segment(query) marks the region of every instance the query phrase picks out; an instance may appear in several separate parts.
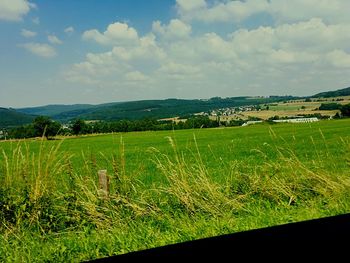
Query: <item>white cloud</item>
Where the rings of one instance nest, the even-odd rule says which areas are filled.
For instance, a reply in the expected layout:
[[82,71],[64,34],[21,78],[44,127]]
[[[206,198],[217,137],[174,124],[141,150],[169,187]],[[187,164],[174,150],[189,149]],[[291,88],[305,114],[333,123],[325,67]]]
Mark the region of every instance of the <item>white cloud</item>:
[[86,61],[87,62],[78,63],[73,65],[70,69],[63,72],[63,75],[64,79],[70,82],[83,84],[86,85],[94,85],[98,84],[95,74],[96,74],[94,68],[93,64],[90,63]]
[[47,44],[35,43],[28,43],[24,44],[20,44],[19,46],[38,56],[46,58],[51,58],[56,56],[57,55],[55,49],[51,46]]
[[184,62],[188,63],[199,64],[207,62],[218,61],[230,61],[234,62],[237,56],[234,48],[230,42],[224,39],[215,33],[206,33],[206,34],[193,38],[189,39],[186,41],[170,42],[172,43],[167,44],[166,49],[168,56],[178,63],[183,64]]
[[70,34],[74,33],[75,30],[74,29],[71,25],[70,27],[65,28],[64,31],[66,34]]
[[350,9],[350,1],[346,0],[293,0],[293,3],[289,0],[257,0],[215,1],[213,5],[208,5],[205,0],[200,1],[191,8],[190,0],[187,7],[186,0],[177,0],[177,9],[180,16],[186,20],[195,20],[208,23],[223,22],[237,22],[242,21],[258,13],[267,13],[274,17],[278,23],[289,22],[304,21],[313,18],[321,18],[329,23],[350,22],[350,17],[348,13]]
[[207,5],[205,0],[176,0],[177,5],[179,9],[185,12],[187,12],[200,9],[205,8]]
[[186,24],[180,20],[178,19],[174,19],[170,21],[169,25],[163,25],[158,21],[153,22],[152,28],[153,32],[164,37],[168,39],[177,39],[186,38],[190,36],[191,32],[191,26]]
[[54,35],[49,35],[48,37],[48,41],[52,44],[62,44],[63,42],[58,38]]
[[112,52],[115,57],[119,60],[125,61],[129,63],[139,63],[143,62],[152,63],[156,63],[162,61],[166,56],[163,50],[157,45],[154,34],[151,34],[141,38],[136,46],[127,46],[123,47],[117,46],[113,48]]
[[198,20],[206,22],[234,22],[241,21],[249,17],[254,14],[268,10],[268,3],[263,0],[249,0],[244,2],[238,1],[220,2],[214,6],[209,8],[202,9],[193,13],[185,14],[184,15],[187,19],[191,19]]
[[267,11],[281,21],[285,22],[307,20],[314,18],[321,18],[329,23],[350,22],[349,9],[350,11],[350,1],[346,0],[293,0],[292,4],[289,0],[272,0]]
[[0,3],[0,20],[11,21],[21,21],[24,15],[26,15],[31,9],[36,8],[36,5],[25,0],[1,0]]
[[23,29],[21,31],[21,35],[27,38],[35,37],[37,34],[38,33],[29,30]]
[[94,29],[89,30],[84,32],[82,36],[83,40],[92,40],[100,44],[105,45],[116,45],[133,44],[137,43],[138,39],[138,33],[134,28],[130,27],[125,23],[115,22],[117,23],[110,24],[107,29],[104,33],[100,33],[98,30]]
[[131,71],[133,72],[128,72],[125,76],[127,81],[136,82],[140,82],[149,80],[149,78],[145,75],[142,73],[138,71]]
[[350,54],[345,52],[342,50],[337,49],[333,51],[326,54],[326,60],[334,66],[338,68],[350,68]]
[[231,36],[235,50],[241,54],[250,54],[257,53],[262,54],[270,52],[272,49],[277,50],[281,49],[299,52],[316,53],[320,53],[321,54],[335,48],[345,49],[349,46],[347,44],[350,39],[350,28],[347,24],[331,25],[327,25],[319,19],[312,19],[308,21],[291,24],[285,24],[275,27],[261,27],[251,30],[241,29],[235,32]]
[[272,64],[276,64],[274,65],[283,64],[291,64],[296,63],[294,64],[303,63],[312,63],[313,61],[317,61],[320,57],[320,55],[315,53],[314,54],[305,52],[298,52],[287,50],[280,49],[278,50],[271,50],[269,57],[271,65]]
[[193,78],[197,77],[201,77],[201,70],[198,66],[187,64],[182,64],[171,62],[168,63],[163,65],[158,69],[157,73],[160,73],[164,78],[164,74],[165,74],[167,78],[174,79],[185,79],[189,77]]
[[[67,69],[64,78],[71,82],[96,85],[109,91],[121,90],[125,87],[139,88],[144,94],[156,96],[191,97],[231,96],[240,95],[287,95],[311,95],[313,86],[315,92],[346,82],[350,63],[350,23],[341,22],[334,24],[329,24],[321,18],[312,18],[307,20],[263,26],[249,30],[242,28],[224,36],[217,33],[196,31],[195,24],[190,25],[182,20],[175,19],[163,24],[158,21],[152,23],[152,32],[141,37],[135,33],[132,37],[126,38],[129,27],[125,24],[118,34],[113,35],[110,27],[102,34],[96,31],[91,38],[99,43],[111,45],[110,51],[102,53],[89,53],[83,61]],[[198,11],[218,6],[215,1],[213,6],[203,5],[203,1],[198,1],[197,5],[181,7],[183,10]],[[241,16],[237,15],[238,20],[250,13],[245,8],[253,1],[243,2],[235,3],[235,7],[243,4]],[[186,3],[178,0],[177,5]],[[124,38],[129,41],[116,40]]]

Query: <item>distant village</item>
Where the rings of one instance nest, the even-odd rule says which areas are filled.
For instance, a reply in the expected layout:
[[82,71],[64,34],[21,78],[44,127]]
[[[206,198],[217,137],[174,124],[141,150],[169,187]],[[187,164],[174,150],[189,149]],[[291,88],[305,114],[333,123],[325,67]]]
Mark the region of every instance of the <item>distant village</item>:
[[201,116],[209,116],[213,117],[222,116],[234,116],[235,114],[237,115],[243,112],[252,111],[261,110],[260,106],[248,105],[247,106],[233,107],[224,108],[213,110],[208,113],[209,112],[202,112],[194,114],[194,115]]
[[[200,116],[207,116],[213,120],[218,120],[222,122],[227,122],[231,120],[246,119],[246,121],[241,126],[245,126],[253,124],[261,123],[265,120],[251,120],[242,114],[243,113],[255,111],[261,111],[262,109],[260,105],[248,105],[244,106],[234,107],[223,108],[215,110],[208,112],[200,112],[193,115]],[[280,123],[278,122],[297,123],[301,123],[316,122],[320,120],[316,117],[306,117],[301,115],[299,116],[290,116],[282,119],[270,120],[273,122]]]

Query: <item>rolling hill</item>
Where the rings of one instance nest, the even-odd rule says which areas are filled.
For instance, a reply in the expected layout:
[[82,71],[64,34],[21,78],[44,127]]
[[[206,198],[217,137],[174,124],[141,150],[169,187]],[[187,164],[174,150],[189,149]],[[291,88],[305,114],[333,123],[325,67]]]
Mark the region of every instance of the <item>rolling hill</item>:
[[182,116],[200,112],[205,112],[220,108],[244,106],[245,105],[255,105],[263,103],[275,102],[290,99],[290,97],[259,98],[241,97],[237,97],[233,98],[214,98],[207,100],[187,100],[177,99],[155,100],[128,102],[103,108],[98,108],[91,112],[80,115],[79,117],[84,119],[101,120],[111,121],[113,120],[128,119],[132,120],[146,118],[164,118],[178,116]]
[[94,105],[86,104],[76,104],[72,105],[49,105],[37,107],[32,107],[16,109],[19,112],[25,113],[26,114],[37,115],[52,116],[68,111],[84,110],[89,109],[94,107]]
[[350,87],[342,89],[340,89],[335,91],[331,91],[319,93],[315,95],[314,95],[310,97],[317,98],[322,98],[320,97],[327,98],[333,97],[346,96],[350,96]]
[[53,119],[64,123],[74,119],[79,118],[86,120],[95,120],[112,121],[124,119],[133,120],[145,118],[165,118],[177,116],[184,116],[200,112],[206,112],[217,109],[231,107],[236,107],[248,105],[254,105],[278,102],[296,99],[311,98],[345,96],[350,95],[350,86],[348,88],[319,93],[315,95],[307,97],[281,96],[259,97],[236,97],[224,98],[216,97],[209,99],[176,99],[154,100],[149,100],[122,102],[117,102],[94,105],[88,104],[60,105],[50,105],[37,107],[13,109],[2,109],[1,114],[0,127],[15,126],[31,122],[35,115],[42,115],[51,117]]
[[274,96],[269,98],[259,97],[241,97],[223,98],[217,97],[206,100],[196,99],[192,100],[178,99],[152,100],[135,101],[127,102],[111,103],[96,105],[81,104],[75,105],[51,105],[40,107],[17,109],[17,111],[28,114],[43,115],[48,116],[58,121],[65,122],[77,118],[88,120],[98,120],[111,121],[125,119],[133,120],[145,118],[164,118],[176,116],[180,116],[222,108],[229,107],[235,107],[247,105],[255,105],[265,103],[277,102],[292,99],[297,97],[285,96]]
[[19,112],[13,109],[1,108],[0,109],[0,128],[5,128],[19,126],[25,124],[31,123],[35,116]]

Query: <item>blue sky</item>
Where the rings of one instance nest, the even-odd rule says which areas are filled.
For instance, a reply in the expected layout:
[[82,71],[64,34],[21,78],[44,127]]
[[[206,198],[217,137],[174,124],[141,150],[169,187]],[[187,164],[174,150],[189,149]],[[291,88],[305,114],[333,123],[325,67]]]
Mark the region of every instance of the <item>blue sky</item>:
[[349,86],[350,55],[350,18],[348,14],[350,0],[235,0],[75,0],[0,0],[0,107],[22,107],[52,104],[99,103],[130,100],[175,98],[208,98],[216,96],[227,97],[247,95],[310,95],[322,91],[339,89]]

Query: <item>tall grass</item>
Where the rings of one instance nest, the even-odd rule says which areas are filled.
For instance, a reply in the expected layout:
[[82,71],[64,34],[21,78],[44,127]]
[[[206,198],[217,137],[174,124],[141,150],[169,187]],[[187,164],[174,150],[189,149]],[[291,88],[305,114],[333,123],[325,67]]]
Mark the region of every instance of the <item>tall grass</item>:
[[157,167],[167,180],[167,185],[159,188],[160,192],[167,197],[167,200],[172,206],[181,207],[190,214],[199,213],[207,213],[214,216],[219,216],[227,211],[239,210],[242,206],[240,200],[240,196],[230,196],[225,194],[225,190],[226,186],[221,184],[215,183],[212,179],[207,168],[204,164],[198,149],[198,146],[194,137],[196,148],[195,162],[190,164],[186,160],[183,154],[179,153],[172,138],[167,137],[174,152],[172,159],[167,154],[161,154],[155,148],[154,150],[157,154],[154,159]]
[[31,152],[30,148],[26,142],[20,142],[13,145],[10,152],[6,152],[2,149],[2,167],[0,176],[1,192],[1,210],[0,215],[3,222],[2,226],[7,227],[8,223],[12,226],[21,227],[24,223],[30,226],[35,225],[41,229],[44,225],[39,223],[43,221],[48,225],[51,220],[49,213],[49,205],[55,202],[55,195],[62,179],[62,175],[65,169],[65,165],[64,160],[67,158],[64,153],[60,152],[60,143],[52,146],[47,144],[42,140],[39,147],[39,152],[36,154]]
[[[102,153],[97,153],[101,158],[92,155],[80,154],[84,164],[78,169],[72,163],[71,156],[60,150],[62,141],[53,144],[42,140],[36,152],[26,141],[13,144],[9,151],[2,150],[0,177],[0,232],[0,261],[6,261],[9,256],[16,257],[16,261],[33,261],[37,259],[30,255],[30,249],[37,248],[38,241],[50,244],[44,252],[36,252],[35,256],[47,260],[63,261],[68,259],[77,258],[83,260],[182,241],[262,226],[280,221],[272,216],[291,216],[288,211],[310,213],[302,218],[309,218],[315,215],[343,213],[350,210],[349,142],[342,138],[339,142],[344,151],[343,156],[333,156],[331,151],[326,147],[321,151],[314,148],[316,159],[305,159],[292,147],[281,147],[280,138],[271,130],[275,145],[266,144],[260,149],[253,149],[251,153],[262,156],[265,161],[259,165],[248,167],[244,161],[230,160],[225,164],[226,172],[223,180],[219,180],[212,175],[212,169],[203,160],[195,136],[193,142],[192,158],[187,158],[183,151],[178,148],[174,138],[167,137],[173,152],[167,154],[152,147],[150,158],[157,168],[157,172],[163,176],[165,183],[146,185],[135,176],[127,173],[124,142],[121,138],[119,151],[109,157]],[[112,169],[108,173],[111,183],[108,198],[104,198],[99,191],[97,172],[102,164],[98,161],[111,164]],[[66,242],[70,244],[63,252],[51,246],[61,242]],[[347,170],[341,174],[337,169],[338,162],[347,163]],[[19,246],[31,244],[24,252],[19,252]],[[99,246],[98,252],[91,250],[91,246]],[[109,245],[107,237],[115,245],[115,249]],[[152,240],[149,236],[156,236],[158,240]],[[270,158],[272,152],[276,158]],[[66,240],[77,240],[71,243]],[[310,146],[314,141],[310,138]],[[55,241],[49,241],[53,236]]]

